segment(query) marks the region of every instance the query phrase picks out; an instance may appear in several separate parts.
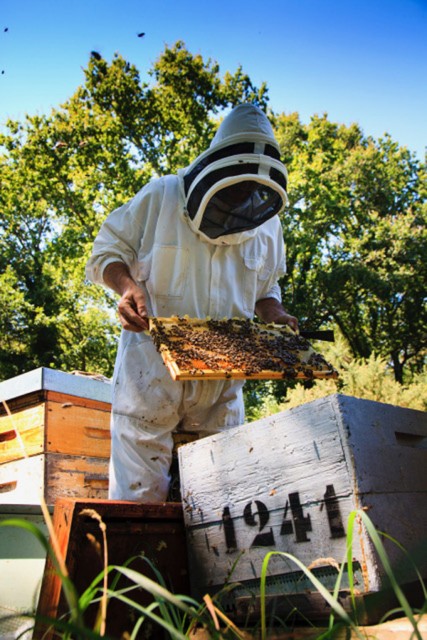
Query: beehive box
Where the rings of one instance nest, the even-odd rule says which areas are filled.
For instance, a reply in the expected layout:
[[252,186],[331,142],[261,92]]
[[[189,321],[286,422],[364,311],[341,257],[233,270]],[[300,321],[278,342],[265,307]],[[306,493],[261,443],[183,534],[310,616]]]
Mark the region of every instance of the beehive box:
[[[126,566],[158,582],[156,571],[160,573],[168,589],[176,594],[189,594],[189,585],[185,535],[182,509],[180,503],[161,503],[139,504],[123,501],[81,500],[65,498],[57,500],[54,511],[54,530],[71,579],[78,593],[82,594],[103,569],[103,538],[99,523],[91,514],[97,514],[105,525],[108,554],[108,565],[113,566]],[[51,563],[48,559],[45,569],[38,608],[38,615],[59,618],[69,611],[60,579]],[[136,621],[134,609],[118,599],[111,598],[108,604],[106,626],[106,634],[111,638],[121,638],[131,633]],[[159,627],[150,628],[150,620],[139,631],[137,638],[165,639],[164,631]],[[140,588],[127,592],[127,597],[145,607],[153,600],[146,590]],[[93,628],[99,606],[94,602],[85,612],[85,622],[88,628]],[[35,630],[34,639],[47,640],[56,636],[52,629],[48,630],[41,624]],[[119,590],[133,584],[122,575],[115,588]],[[111,571],[108,581],[111,587],[115,572]]]
[[0,383],[0,490],[2,504],[40,504],[41,494],[48,505],[53,505],[58,496],[70,496],[96,498],[106,498],[108,489],[108,462],[110,450],[110,383],[99,380],[48,369],[43,367]]
[[[238,619],[257,613],[262,562],[269,551],[286,552],[302,561],[331,592],[334,588],[339,567],[344,566],[340,603],[350,611],[346,557],[348,515],[356,509],[364,509],[377,529],[393,537],[410,552],[421,574],[427,576],[427,413],[335,394],[307,404],[181,447],[179,451],[181,487],[188,544],[192,592],[195,597],[220,591],[227,582],[240,584],[226,599],[231,614]],[[295,607],[311,620],[324,619],[331,611],[294,561],[276,554],[270,558],[266,583],[267,602],[279,613],[288,613]],[[375,549],[363,526],[354,527],[353,558],[360,623],[374,624],[395,602]],[[408,586],[408,593],[415,593],[416,573],[400,548],[386,537],[383,542],[400,584]]]

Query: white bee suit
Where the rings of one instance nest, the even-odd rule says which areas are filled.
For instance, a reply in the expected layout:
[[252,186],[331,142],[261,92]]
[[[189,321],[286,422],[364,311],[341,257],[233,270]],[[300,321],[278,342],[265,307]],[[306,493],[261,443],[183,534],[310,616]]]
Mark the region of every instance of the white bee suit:
[[[102,274],[108,263],[121,261],[127,264],[133,277],[146,294],[148,314],[155,316],[187,315],[200,318],[253,317],[256,302],[268,296],[281,300],[277,279],[285,272],[285,258],[282,232],[278,216],[269,212],[266,220],[247,230],[242,223],[229,223],[224,235],[207,236],[200,228],[200,204],[193,207],[194,217],[189,213],[190,181],[185,179],[197,164],[197,160],[188,169],[151,181],[129,202],[110,214],[100,229],[86,271],[90,281],[104,284]],[[113,379],[111,435],[110,498],[145,502],[166,500],[168,489],[174,430],[188,430],[205,436],[245,422],[241,381],[173,381],[149,335],[122,330]],[[277,147],[268,119],[260,110],[250,105],[240,105],[223,121],[209,151],[227,148],[227,139],[239,135],[245,140],[256,138],[258,157],[261,143]],[[253,180],[263,188],[269,183],[265,174]],[[281,207],[286,197],[279,186]],[[221,128],[227,133],[224,139],[221,135]],[[210,232],[211,222],[204,226]]]

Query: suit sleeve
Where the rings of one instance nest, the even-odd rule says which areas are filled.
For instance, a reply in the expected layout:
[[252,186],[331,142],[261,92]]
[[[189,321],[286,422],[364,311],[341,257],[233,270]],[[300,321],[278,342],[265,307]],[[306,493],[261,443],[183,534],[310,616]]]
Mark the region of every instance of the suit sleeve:
[[137,268],[137,259],[141,241],[145,233],[150,232],[155,225],[161,204],[163,189],[162,180],[155,180],[146,186],[131,200],[111,213],[103,223],[95,239],[91,256],[86,265],[86,276],[92,282],[105,285],[103,278],[103,273],[107,265],[113,262],[123,262],[128,266],[131,273],[135,273]]

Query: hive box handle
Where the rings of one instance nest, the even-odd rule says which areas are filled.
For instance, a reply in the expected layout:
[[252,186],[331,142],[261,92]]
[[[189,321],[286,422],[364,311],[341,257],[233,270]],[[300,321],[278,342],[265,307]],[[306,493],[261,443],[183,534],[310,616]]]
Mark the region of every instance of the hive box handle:
[[415,434],[400,432],[396,431],[395,435],[397,443],[402,445],[417,449],[427,449],[427,436]]
[[7,431],[0,433],[0,443],[3,442],[9,441],[17,438],[17,433],[15,429]]
[[9,481],[11,482],[1,483],[0,486],[0,494],[2,493],[6,493],[11,492],[15,490],[17,486],[17,481]]

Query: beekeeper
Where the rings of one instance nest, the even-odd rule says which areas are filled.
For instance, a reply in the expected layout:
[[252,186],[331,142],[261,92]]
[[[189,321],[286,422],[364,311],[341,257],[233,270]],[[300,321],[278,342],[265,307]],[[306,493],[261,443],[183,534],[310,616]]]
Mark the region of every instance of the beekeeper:
[[85,273],[91,281],[105,285],[119,294],[118,313],[123,326],[112,384],[111,454],[109,498],[142,502],[165,501],[168,491],[174,431],[187,430],[205,436],[244,423],[242,380],[173,381],[146,330],[149,316],[168,317],[175,315],[219,319],[235,317],[251,318],[256,314],[262,321],[288,324],[296,330],[298,321],[282,307],[278,279],[285,271],[285,257],[282,231],[278,215],[287,203],[287,176],[269,120],[260,109],[250,104],[241,104],[234,108],[223,120],[209,148],[188,167],[177,174],[154,179],[138,192],[132,200],[111,213],[104,222],[96,239]]

